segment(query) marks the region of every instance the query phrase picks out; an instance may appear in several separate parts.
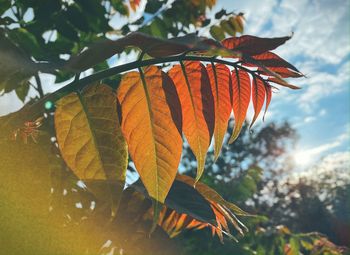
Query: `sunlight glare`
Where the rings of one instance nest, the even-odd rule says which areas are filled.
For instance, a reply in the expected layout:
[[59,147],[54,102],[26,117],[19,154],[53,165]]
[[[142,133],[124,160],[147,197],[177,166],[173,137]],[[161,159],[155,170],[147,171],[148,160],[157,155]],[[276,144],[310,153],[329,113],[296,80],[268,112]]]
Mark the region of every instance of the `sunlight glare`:
[[307,151],[303,150],[297,150],[296,152],[295,150],[294,156],[295,164],[298,166],[304,166],[308,165],[311,161],[311,156]]

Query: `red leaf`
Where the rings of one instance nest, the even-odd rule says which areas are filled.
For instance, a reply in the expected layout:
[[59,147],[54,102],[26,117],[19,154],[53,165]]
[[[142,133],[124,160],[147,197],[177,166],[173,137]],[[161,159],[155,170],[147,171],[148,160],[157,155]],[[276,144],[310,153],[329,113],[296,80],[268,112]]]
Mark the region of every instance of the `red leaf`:
[[272,52],[266,52],[261,54],[253,56],[254,59],[257,60],[265,66],[268,67],[283,67],[288,68],[298,73],[300,73],[300,71],[294,66],[276,54]]
[[273,82],[282,86],[287,87],[293,89],[300,89],[300,87],[290,84],[282,79],[277,78],[273,77],[269,77],[268,80],[268,81]]
[[[268,68],[269,70],[278,74],[282,77],[284,78],[293,77],[295,78],[304,76],[296,67],[291,64],[274,53],[272,52],[267,52],[251,57],[260,64]],[[256,63],[249,63],[249,59],[244,59],[248,62],[243,64],[245,65],[250,66],[256,66]],[[260,72],[265,75],[269,75],[260,67],[259,68]]]
[[261,79],[254,77],[253,78],[252,97],[253,104],[254,110],[254,114],[253,119],[250,125],[250,129],[252,127],[258,116],[263,106],[265,99],[265,93],[266,95],[264,83]]
[[214,137],[215,145],[214,149],[215,155],[215,159],[217,159],[221,150],[223,139],[225,135],[227,128],[229,118],[232,110],[231,97],[231,91],[230,86],[231,80],[231,76],[229,68],[225,65],[221,64],[216,64],[214,69],[212,65],[208,65],[207,68],[208,73],[213,94],[215,107],[215,118]]
[[246,35],[239,37],[234,37],[228,38],[222,41],[223,46],[231,50],[236,51],[252,56],[260,54],[270,50],[272,50],[283,44],[292,37],[289,36],[276,38],[262,38],[254,36]]
[[231,81],[232,89],[232,104],[235,121],[235,126],[229,142],[230,144],[237,138],[239,134],[245,119],[249,103],[250,102],[251,90],[250,78],[248,73],[244,71],[235,69],[232,73],[232,83]]

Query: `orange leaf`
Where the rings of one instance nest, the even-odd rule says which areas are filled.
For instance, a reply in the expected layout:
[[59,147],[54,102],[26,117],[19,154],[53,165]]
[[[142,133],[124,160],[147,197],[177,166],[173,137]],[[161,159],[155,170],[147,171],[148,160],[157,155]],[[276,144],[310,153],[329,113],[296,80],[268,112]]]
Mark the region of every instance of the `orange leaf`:
[[155,66],[152,66],[145,69],[144,75],[134,71],[126,74],[122,79],[117,95],[119,101],[121,105],[122,117],[122,131],[126,139],[129,146],[129,150],[138,172],[150,196],[163,203],[175,178],[181,155],[182,146],[181,129],[181,109],[176,90],[173,83],[165,73]]
[[214,121],[215,117],[214,108],[214,101],[207,72],[204,66],[199,62],[193,62],[189,61],[181,65],[176,65],[169,71],[169,75],[174,82],[178,93],[182,108],[183,124],[183,131],[193,152],[196,157],[198,166],[197,171],[196,181],[198,181],[202,174],[204,169],[206,154],[210,143],[214,128]]
[[263,106],[265,99],[265,88],[264,83],[261,79],[254,77],[253,78],[252,97],[253,104],[254,110],[254,114],[253,119],[250,125],[250,129],[252,127],[258,116]]
[[267,110],[271,101],[272,97],[272,88],[270,84],[267,83],[269,82],[264,82],[264,84],[266,92],[266,102],[265,109],[263,117],[263,121],[265,118],[265,116],[267,112]]
[[230,90],[231,76],[230,71],[228,67],[222,64],[216,64],[214,69],[212,65],[208,65],[207,68],[208,73],[213,94],[215,107],[215,122],[214,133],[215,145],[214,150],[215,156],[215,160],[217,159],[220,153],[223,141],[224,136],[226,132],[229,118],[232,110],[231,99],[231,88]]
[[250,82],[251,84],[250,78],[248,73],[244,71],[235,69],[232,73],[232,80],[231,84],[232,86],[232,104],[235,121],[235,126],[231,137],[229,143],[232,143],[238,136],[240,132],[245,119],[250,100],[251,94],[251,87]]
[[131,9],[135,12],[138,7],[139,7],[141,0],[129,0],[129,2]]
[[254,36],[246,35],[244,35],[240,37],[233,37],[225,39],[222,42],[223,46],[231,50],[240,52],[251,56],[260,54],[270,50],[272,50],[283,44],[292,37],[288,36],[286,37],[272,38],[262,38]]

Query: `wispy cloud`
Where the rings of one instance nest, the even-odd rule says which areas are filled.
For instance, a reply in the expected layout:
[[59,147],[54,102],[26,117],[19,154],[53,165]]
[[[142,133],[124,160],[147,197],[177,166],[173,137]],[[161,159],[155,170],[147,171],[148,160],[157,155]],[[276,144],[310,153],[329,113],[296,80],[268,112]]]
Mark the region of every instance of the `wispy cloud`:
[[347,61],[338,68],[337,72],[333,74],[326,71],[322,72],[318,71],[310,71],[312,78],[302,80],[299,84],[304,88],[303,92],[297,99],[298,104],[304,111],[309,112],[313,109],[320,100],[331,95],[343,92],[347,89],[347,84],[350,80],[350,75],[348,70],[350,70],[350,61]]
[[302,166],[307,166],[313,163],[314,162],[327,152],[349,142],[349,138],[350,136],[348,130],[345,130],[347,131],[337,137],[332,141],[328,143],[322,144],[318,146],[308,149],[299,148],[295,151],[294,155],[294,159],[295,159],[297,165]]

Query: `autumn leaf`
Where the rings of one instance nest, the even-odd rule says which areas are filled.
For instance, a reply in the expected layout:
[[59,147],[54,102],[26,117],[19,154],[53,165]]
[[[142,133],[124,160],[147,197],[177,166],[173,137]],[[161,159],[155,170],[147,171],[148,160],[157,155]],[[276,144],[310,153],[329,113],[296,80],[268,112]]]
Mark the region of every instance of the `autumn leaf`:
[[[196,202],[198,206],[190,206],[193,208],[186,212],[182,210],[177,210],[175,206],[163,208],[158,224],[172,237],[177,235],[184,229],[200,229],[206,227],[210,227],[212,231],[213,235],[218,235],[219,239],[223,242],[223,234],[224,234],[231,238],[236,240],[230,233],[228,223],[230,223],[243,235],[242,226],[246,231],[246,228],[238,219],[235,214],[247,216],[250,215],[233,204],[226,201],[217,193],[211,188],[200,182],[198,182],[196,186],[196,191],[200,193],[209,203],[215,216],[215,224],[209,221],[203,221],[197,217],[193,217],[193,213],[199,210],[201,203]],[[175,182],[182,182],[192,187],[195,181],[193,178],[183,175],[177,175]],[[191,195],[191,192],[187,193]]]
[[215,143],[214,148],[214,152],[215,160],[217,159],[220,153],[223,141],[227,128],[229,118],[232,110],[231,99],[232,95],[231,86],[231,74],[229,69],[226,65],[220,64],[214,65],[208,65],[207,70],[213,94],[214,100],[215,116],[214,139]]
[[62,156],[67,164],[80,180],[115,180],[124,181],[128,155],[127,150],[127,146],[120,129],[116,105],[116,100],[112,89],[106,85],[97,85],[89,87],[81,93],[72,93],[62,98],[56,103],[55,122],[56,133],[57,139]]
[[285,87],[287,87],[291,89],[300,89],[300,87],[290,84],[284,80],[275,78],[276,77],[269,77],[267,80],[267,81],[275,83]]
[[244,35],[240,37],[233,37],[222,40],[222,45],[231,50],[240,52],[247,55],[252,56],[256,55],[261,54],[270,50],[272,50],[283,44],[292,37],[289,36],[276,38],[264,38],[248,35]]
[[254,110],[254,114],[250,127],[251,128],[259,115],[260,112],[263,106],[265,99],[265,87],[264,83],[261,79],[254,77],[253,78],[252,95],[252,99]]
[[251,83],[249,75],[246,71],[236,69],[232,71],[232,106],[234,115],[235,123],[234,129],[230,138],[229,143],[231,143],[236,140],[240,132],[245,119],[250,100],[251,94]]
[[121,131],[118,118],[116,99],[114,94],[111,88],[105,85],[97,85],[89,87],[81,93],[72,93],[62,98],[56,103],[55,122],[56,136],[61,154],[66,163],[76,176],[87,184],[88,189],[101,201],[111,201],[111,215],[115,217],[121,195],[124,186],[128,157],[127,145]]
[[177,93],[173,83],[169,77],[157,67],[153,66],[146,68],[143,74],[135,71],[127,73],[123,77],[117,92],[118,101],[120,102],[122,115],[122,130],[129,147],[129,151],[134,162],[137,170],[150,196],[159,202],[163,203],[175,178],[182,151],[181,124],[182,119],[181,114],[181,108]]
[[129,2],[131,9],[135,12],[139,6],[141,1],[142,0],[129,0]]
[[[229,209],[235,214],[239,216],[252,216],[252,215],[244,211],[237,206],[232,203],[229,202],[224,199],[213,189],[204,184],[205,183],[198,182],[196,185],[196,190],[205,198],[210,201],[212,201],[216,203],[226,207]],[[188,184],[189,185],[193,185],[195,181],[194,179],[188,176],[179,174],[176,176],[176,180],[178,180]]]
[[243,56],[243,66],[259,67],[257,73],[268,76],[274,76],[277,78],[287,78],[291,77],[294,78],[303,77],[304,75],[294,66],[274,53],[269,51],[258,55],[252,56]]
[[265,89],[266,93],[266,100],[265,109],[263,117],[263,121],[265,118],[265,116],[267,112],[268,108],[272,98],[272,87],[268,82],[264,82]]
[[[210,204],[200,192],[191,185],[189,185],[181,181],[175,179],[169,192],[165,200],[164,205],[180,214],[185,214],[191,216],[191,217],[200,221],[215,224],[215,216],[210,205]],[[141,181],[137,181],[129,187],[133,188],[147,197],[149,197],[149,195]],[[159,220],[161,220],[162,216],[160,213]],[[186,199],[183,198],[186,197]]]
[[295,71],[296,72],[300,73],[300,71],[294,66],[276,54],[270,51],[268,51],[261,54],[253,56],[254,59],[260,62],[266,66],[267,67],[285,67]]
[[215,113],[214,112],[214,99],[213,97],[210,83],[206,69],[200,62],[190,62],[190,61],[183,64],[174,66],[168,73],[170,77],[174,82],[176,87],[181,104],[183,121],[183,132],[197,160],[197,174],[196,181],[198,181],[203,173],[207,151],[210,143],[214,128]]

